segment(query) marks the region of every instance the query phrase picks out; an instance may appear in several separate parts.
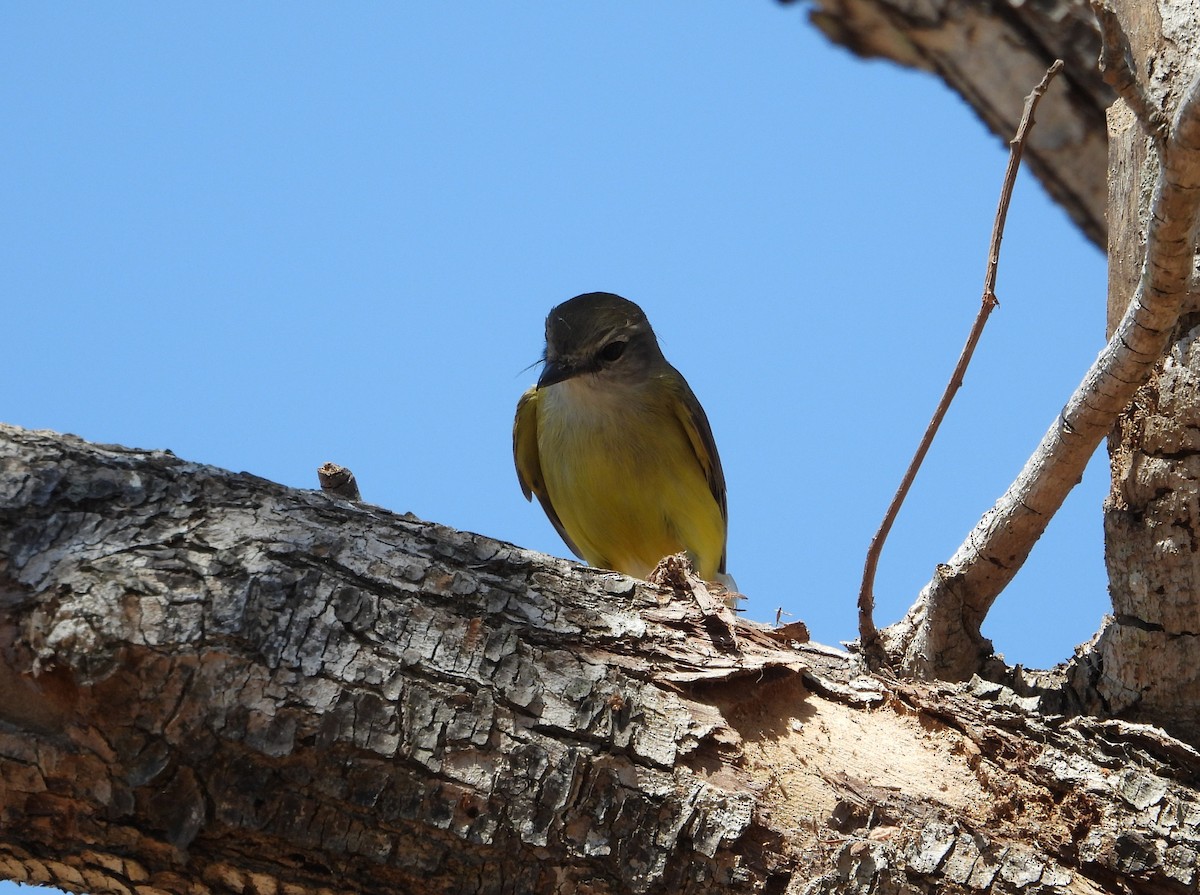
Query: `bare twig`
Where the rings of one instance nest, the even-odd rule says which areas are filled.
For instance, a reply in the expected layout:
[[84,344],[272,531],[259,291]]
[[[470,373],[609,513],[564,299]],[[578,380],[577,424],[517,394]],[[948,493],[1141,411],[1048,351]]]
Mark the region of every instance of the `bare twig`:
[[1102,47],[1098,63],[1104,79],[1130,107],[1143,129],[1160,147],[1168,131],[1169,122],[1161,112],[1151,106],[1133,73],[1132,55],[1127,36],[1114,10],[1108,5],[1107,0],[1090,0],[1101,31]]
[[866,558],[858,602],[860,646],[868,662],[874,667],[887,663],[879,632],[873,621],[874,601],[873,587],[879,558],[889,532],[956,393],[963,383],[965,373],[990,313],[998,303],[995,292],[999,253],[1007,214],[1027,135],[1034,122],[1036,106],[1063,65],[1062,60],[1056,60],[1049,68],[1042,80],[1026,98],[1022,116],[1014,137],[1010,142],[1010,154],[993,227],[980,309],[949,382],[878,530],[872,540]]
[[991,644],[982,637],[980,627],[996,597],[1020,569],[1033,546],[1080,477],[1090,457],[1135,393],[1147,381],[1166,349],[1190,293],[1196,228],[1200,215],[1200,75],[1196,76],[1179,102],[1159,158],[1159,171],[1147,217],[1146,247],[1140,280],[1114,333],[1005,494],[987,511],[951,558],[937,570],[903,620],[882,632],[886,653],[907,672],[928,678],[961,680],[980,670],[991,652]]
[[361,501],[361,496],[353,472],[349,469],[331,462],[327,462],[318,468],[318,477],[322,491],[329,496],[354,501]]

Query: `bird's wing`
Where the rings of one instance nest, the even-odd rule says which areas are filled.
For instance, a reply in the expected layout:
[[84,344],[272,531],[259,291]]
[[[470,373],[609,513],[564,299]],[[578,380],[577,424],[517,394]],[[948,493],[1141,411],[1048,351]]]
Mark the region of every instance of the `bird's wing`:
[[542,473],[538,448],[537,413],[538,392],[536,388],[531,388],[523,394],[518,403],[513,428],[513,449],[515,466],[523,494],[528,501],[535,495],[550,521],[569,548],[576,556],[583,558],[580,551],[567,533],[550,499]]
[[[675,402],[676,412],[706,477],[712,494],[720,509],[722,520],[727,523],[726,485],[720,460],[707,416],[698,400],[681,375],[678,380],[684,385],[680,401]],[[723,548],[718,571],[722,573],[726,572],[726,556]]]

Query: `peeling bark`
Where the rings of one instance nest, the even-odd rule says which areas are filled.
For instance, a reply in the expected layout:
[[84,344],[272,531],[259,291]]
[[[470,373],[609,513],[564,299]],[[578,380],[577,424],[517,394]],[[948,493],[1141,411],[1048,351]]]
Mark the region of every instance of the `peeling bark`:
[[1152,728],[1061,714],[1001,686],[890,683],[857,673],[849,656],[731,617],[687,579],[661,589],[401,515],[150,453],[0,426],[0,876],[94,893],[470,892],[1061,893],[1200,891],[1200,753]]

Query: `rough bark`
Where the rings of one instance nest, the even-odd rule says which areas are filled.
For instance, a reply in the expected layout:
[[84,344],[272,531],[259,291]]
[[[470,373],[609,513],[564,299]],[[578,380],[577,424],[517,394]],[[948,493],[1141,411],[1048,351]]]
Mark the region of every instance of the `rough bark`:
[[1086,893],[1200,891],[1200,753],[1149,727],[1060,715],[993,683],[962,686],[890,683],[857,674],[844,653],[798,642],[804,636],[735,620],[689,578],[662,589],[388,512],[179,460],[170,454],[87,444],[72,437],[0,428],[0,876],[95,893],[532,892]]
[[865,57],[880,57],[936,74],[965,100],[995,135],[1008,142],[1020,118],[1023,98],[1055,59],[1064,59],[1065,69],[1038,112],[1039,123],[1027,151],[1028,163],[1049,192],[1094,243],[1106,246],[1106,151],[1104,112],[1115,97],[1095,67],[1101,44],[1096,21],[1086,0],[1040,0],[1036,2],[997,0],[814,0],[811,19],[830,39]]
[[[1200,314],[1193,293],[1170,337],[1170,347],[1120,418],[1110,441],[1113,483],[1105,509],[1106,558],[1114,610],[1091,651],[1080,659],[1075,676],[1081,688],[1092,689],[1091,709],[1159,724],[1194,743],[1200,740],[1200,510],[1196,504],[1200,488]],[[1157,160],[1154,147],[1127,109],[1114,108],[1110,129],[1113,154],[1111,198],[1114,229],[1110,255],[1110,318],[1133,277],[1146,242],[1147,195]],[[1154,102],[1165,92],[1179,89],[1169,72],[1182,70],[1200,49],[1194,19],[1181,19],[1179,4],[1143,3],[1122,8],[1139,88]]]
[[[1124,184],[1114,216],[1123,226],[1113,244],[1131,245],[1129,202],[1148,215],[1143,246],[1113,273],[1125,310],[1109,341],[1009,489],[984,516],[949,561],[941,566],[905,618],[884,632],[884,643],[896,666],[923,677],[961,680],[987,668],[992,646],[979,631],[994,600],[1019,569],[1038,538],[1079,478],[1095,447],[1111,429],[1140,386],[1149,381],[1185,311],[1190,307],[1196,224],[1200,213],[1200,100],[1194,42],[1200,28],[1194,7],[1177,5],[1145,20],[1132,51],[1132,71],[1154,73],[1149,83],[1125,82],[1122,95],[1145,120],[1139,122],[1144,133],[1154,139],[1153,171]],[[1198,630],[1195,589],[1163,596],[1163,589],[1189,583],[1177,572],[1151,598],[1156,608],[1117,604],[1118,627],[1111,626],[1087,660],[1085,673],[1072,675],[1075,686],[1095,689],[1088,701],[1098,709],[1120,715],[1137,706],[1138,718],[1169,724],[1175,733],[1192,739],[1200,733],[1200,723],[1193,721],[1200,698],[1200,675],[1193,674],[1196,654],[1188,634]],[[1120,20],[1138,24],[1145,7],[1131,0],[1105,19],[1112,39],[1120,35]],[[1151,625],[1171,644],[1175,675],[1157,675],[1168,667],[1154,637],[1142,636]],[[1146,552],[1130,567],[1136,588],[1155,576],[1143,568],[1156,560]],[[1111,526],[1110,557],[1128,548],[1131,534]],[[1184,390],[1169,411],[1186,426],[1188,399]],[[1163,625],[1158,607],[1169,603],[1180,607],[1180,618]],[[1113,170],[1119,170],[1134,154],[1115,145]],[[1195,495],[1195,478],[1181,480],[1183,495]],[[1110,58],[1121,61],[1128,51],[1123,39]],[[1161,531],[1147,536],[1157,550],[1164,548]],[[1142,203],[1143,183],[1153,184],[1149,203]],[[1187,671],[1188,688],[1179,692],[1180,673]],[[1173,519],[1179,519],[1178,499],[1169,503]],[[1146,694],[1154,687],[1160,694],[1156,700]]]

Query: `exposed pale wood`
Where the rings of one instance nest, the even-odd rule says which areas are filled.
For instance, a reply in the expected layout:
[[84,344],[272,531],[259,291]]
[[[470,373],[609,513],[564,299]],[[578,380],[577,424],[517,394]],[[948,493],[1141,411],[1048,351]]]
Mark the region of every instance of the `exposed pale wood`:
[[[961,685],[887,682],[858,674],[848,656],[734,619],[685,578],[661,590],[390,512],[150,453],[0,426],[0,876],[95,893],[524,892],[999,893],[1200,892],[1200,752],[1151,725],[1081,717],[1079,709],[1139,711],[1127,679],[1161,684],[1159,707],[1180,682],[1150,663],[1170,633],[1177,644],[1193,639],[1197,587],[1183,549],[1195,541],[1195,465],[1197,333],[1186,319],[1151,385],[1124,423],[1130,452],[1113,511],[1142,524],[1117,534],[1132,552],[1126,586],[1130,609],[1066,675],[1007,675],[1015,689],[977,680]],[[936,54],[963,62],[1015,27],[1067,10],[1066,33],[1080,25],[1075,4],[861,3],[857,10],[891,8],[873,39],[951,78],[965,76]],[[1195,31],[1163,18],[1175,56],[1148,67],[1147,95],[1161,98],[1186,60],[1198,58]],[[1041,40],[1000,41],[996,59],[1025,59]],[[1159,8],[1142,2],[1123,20],[1159,28]],[[925,31],[907,48],[895,28],[898,14]],[[1069,164],[1084,165],[1086,140],[1070,144]],[[972,79],[1007,66],[979,59]],[[1089,201],[1067,201],[1087,221]],[[1003,28],[979,25],[988,8]],[[1148,282],[1179,265],[1152,268]]]
[[331,462],[327,462],[317,469],[319,486],[326,494],[332,497],[354,501],[362,500],[353,472],[347,468]]
[[1036,701],[995,685],[890,684],[855,674],[848,656],[746,623],[689,590],[665,591],[401,515],[150,453],[0,426],[0,688],[0,876],[95,893],[509,892],[1009,893],[1196,892],[1200,845],[1200,754],[1145,726],[1041,715]]
[[1109,109],[1108,120],[1110,155],[1109,220],[1107,327],[1106,334],[1110,338],[1128,307],[1128,297],[1136,291],[1145,251],[1145,231],[1157,169],[1155,161],[1150,158],[1150,140],[1141,129],[1135,116],[1124,103],[1116,103]]

